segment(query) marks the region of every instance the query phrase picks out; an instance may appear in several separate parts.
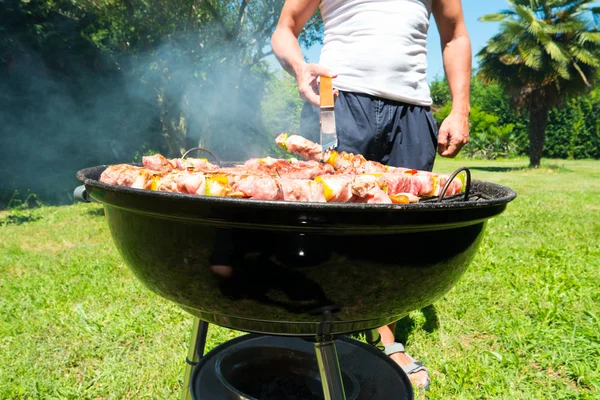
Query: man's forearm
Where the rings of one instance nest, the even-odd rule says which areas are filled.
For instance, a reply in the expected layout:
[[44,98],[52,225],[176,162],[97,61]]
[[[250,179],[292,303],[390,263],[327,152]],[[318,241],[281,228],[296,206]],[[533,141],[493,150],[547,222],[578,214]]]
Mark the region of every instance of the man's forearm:
[[470,86],[472,69],[471,60],[471,45],[468,35],[462,35],[454,38],[443,46],[442,53],[443,53],[444,67],[452,99],[452,112],[468,115],[470,111]]
[[292,32],[292,31],[286,28],[277,28],[272,36],[271,43],[274,54],[284,69],[293,76],[297,76],[301,68],[305,63],[297,38]]
[[322,76],[335,77],[335,74],[322,66],[315,64],[309,64],[304,61],[298,39],[306,23],[315,13],[320,5],[319,0],[286,0],[276,29],[272,36],[271,41],[273,52],[284,69],[296,79],[300,96],[307,101],[315,105],[319,105],[320,101],[318,93],[318,77]]

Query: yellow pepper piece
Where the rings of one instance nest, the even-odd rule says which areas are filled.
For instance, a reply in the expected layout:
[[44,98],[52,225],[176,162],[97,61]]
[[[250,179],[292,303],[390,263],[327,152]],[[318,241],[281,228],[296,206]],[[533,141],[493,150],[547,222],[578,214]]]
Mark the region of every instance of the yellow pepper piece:
[[410,202],[408,196],[400,194],[395,194],[397,195],[393,195],[389,196],[392,201],[392,203],[397,204],[409,204]]
[[335,167],[335,162],[339,154],[337,151],[330,151],[328,154],[328,159],[327,157],[326,163],[330,165]]
[[288,150],[286,143],[288,139],[289,136],[288,133],[281,133],[277,138],[276,143],[278,147],[287,152]]
[[439,189],[440,192],[443,188],[444,187],[440,188],[439,179],[439,177],[434,175],[432,178],[433,182],[433,189],[431,193],[427,196],[435,196]]
[[157,189],[157,183],[159,179],[157,176],[153,176],[151,179],[150,190],[156,191]]
[[206,178],[206,196],[225,196],[227,192],[228,188],[229,181],[227,176],[221,175],[214,175]]
[[466,173],[463,171],[456,176],[455,179],[458,179],[461,183],[461,193],[464,193],[466,190]]
[[325,183],[324,179],[320,176],[319,176],[314,179],[314,181],[320,183],[323,187],[325,200],[328,201],[333,197],[333,191],[331,187]]

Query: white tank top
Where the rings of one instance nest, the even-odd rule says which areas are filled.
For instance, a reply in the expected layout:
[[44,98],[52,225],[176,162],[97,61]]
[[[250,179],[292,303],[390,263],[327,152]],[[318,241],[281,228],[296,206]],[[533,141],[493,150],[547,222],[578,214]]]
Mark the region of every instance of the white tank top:
[[337,73],[338,77],[334,81],[334,86],[340,90],[367,94],[417,105],[428,106],[432,103],[428,84],[426,80],[427,56],[426,42],[431,10],[431,0],[321,0],[320,9],[324,23],[324,40],[319,63]]

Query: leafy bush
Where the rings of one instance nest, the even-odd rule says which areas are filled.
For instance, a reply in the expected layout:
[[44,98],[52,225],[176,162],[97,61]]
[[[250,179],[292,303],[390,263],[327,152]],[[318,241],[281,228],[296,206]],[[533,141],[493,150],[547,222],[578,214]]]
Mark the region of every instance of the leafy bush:
[[[471,108],[470,123],[470,141],[462,150],[460,155],[469,158],[480,158],[493,160],[494,159],[515,156],[519,153],[517,134],[514,129],[515,125],[511,123],[507,124],[499,124],[499,117],[481,110],[477,107]],[[434,116],[439,123],[449,115],[451,108],[451,104],[449,103],[434,113]]]
[[43,206],[42,202],[38,199],[37,195],[28,191],[22,198],[19,192],[15,190],[6,207],[11,212],[0,216],[0,226],[15,225],[20,225],[27,222],[35,221],[41,219],[39,215],[31,210]]
[[[501,87],[494,83],[484,85],[476,76],[472,80],[471,89],[470,141],[461,152],[459,156],[490,159],[528,154],[528,135],[527,131],[528,121],[526,116],[517,114],[510,104],[509,98]],[[434,102],[434,117],[439,125],[450,112],[451,102],[450,94],[446,79],[431,84],[432,98]]]
[[42,202],[38,199],[37,195],[28,191],[22,199],[20,193],[17,189],[13,193],[6,206],[7,209],[29,209],[38,208],[42,206]]
[[549,117],[544,155],[551,158],[576,159],[589,158],[600,159],[600,93],[596,88],[589,96],[572,99],[567,102],[564,107],[552,110]]
[[148,156],[158,154],[161,152],[159,150],[147,149],[146,146],[142,146],[142,149],[135,152],[133,156],[132,162],[135,163],[142,163],[142,159],[144,156]]

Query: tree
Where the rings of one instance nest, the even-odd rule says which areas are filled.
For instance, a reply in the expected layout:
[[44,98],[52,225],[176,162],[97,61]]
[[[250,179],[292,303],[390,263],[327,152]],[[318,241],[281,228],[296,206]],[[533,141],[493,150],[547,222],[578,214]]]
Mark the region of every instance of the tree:
[[[180,155],[184,148],[199,145],[209,148],[228,158],[240,160],[267,147],[272,138],[265,135],[260,110],[260,105],[265,83],[270,79],[266,58],[272,54],[269,39],[276,25],[285,0],[163,0],[159,1],[143,0],[108,1],[80,0],[82,9],[101,15],[105,25],[90,34],[90,38],[107,51],[116,53],[121,61],[124,53],[129,55],[128,62],[124,67],[156,93],[166,150],[169,155]],[[308,22],[299,39],[306,48],[322,37],[322,20],[318,15]]]
[[484,22],[502,21],[501,32],[492,38],[478,54],[479,60],[479,75],[485,82],[498,81],[507,91],[515,107],[526,111],[529,116],[530,167],[538,167],[543,153],[549,112],[554,107],[561,105],[567,98],[585,93],[590,89],[595,79],[595,72],[600,66],[600,33],[598,29],[598,19],[600,15],[600,7],[592,7],[593,0],[509,0],[510,8],[499,13],[486,15],[479,19]]

